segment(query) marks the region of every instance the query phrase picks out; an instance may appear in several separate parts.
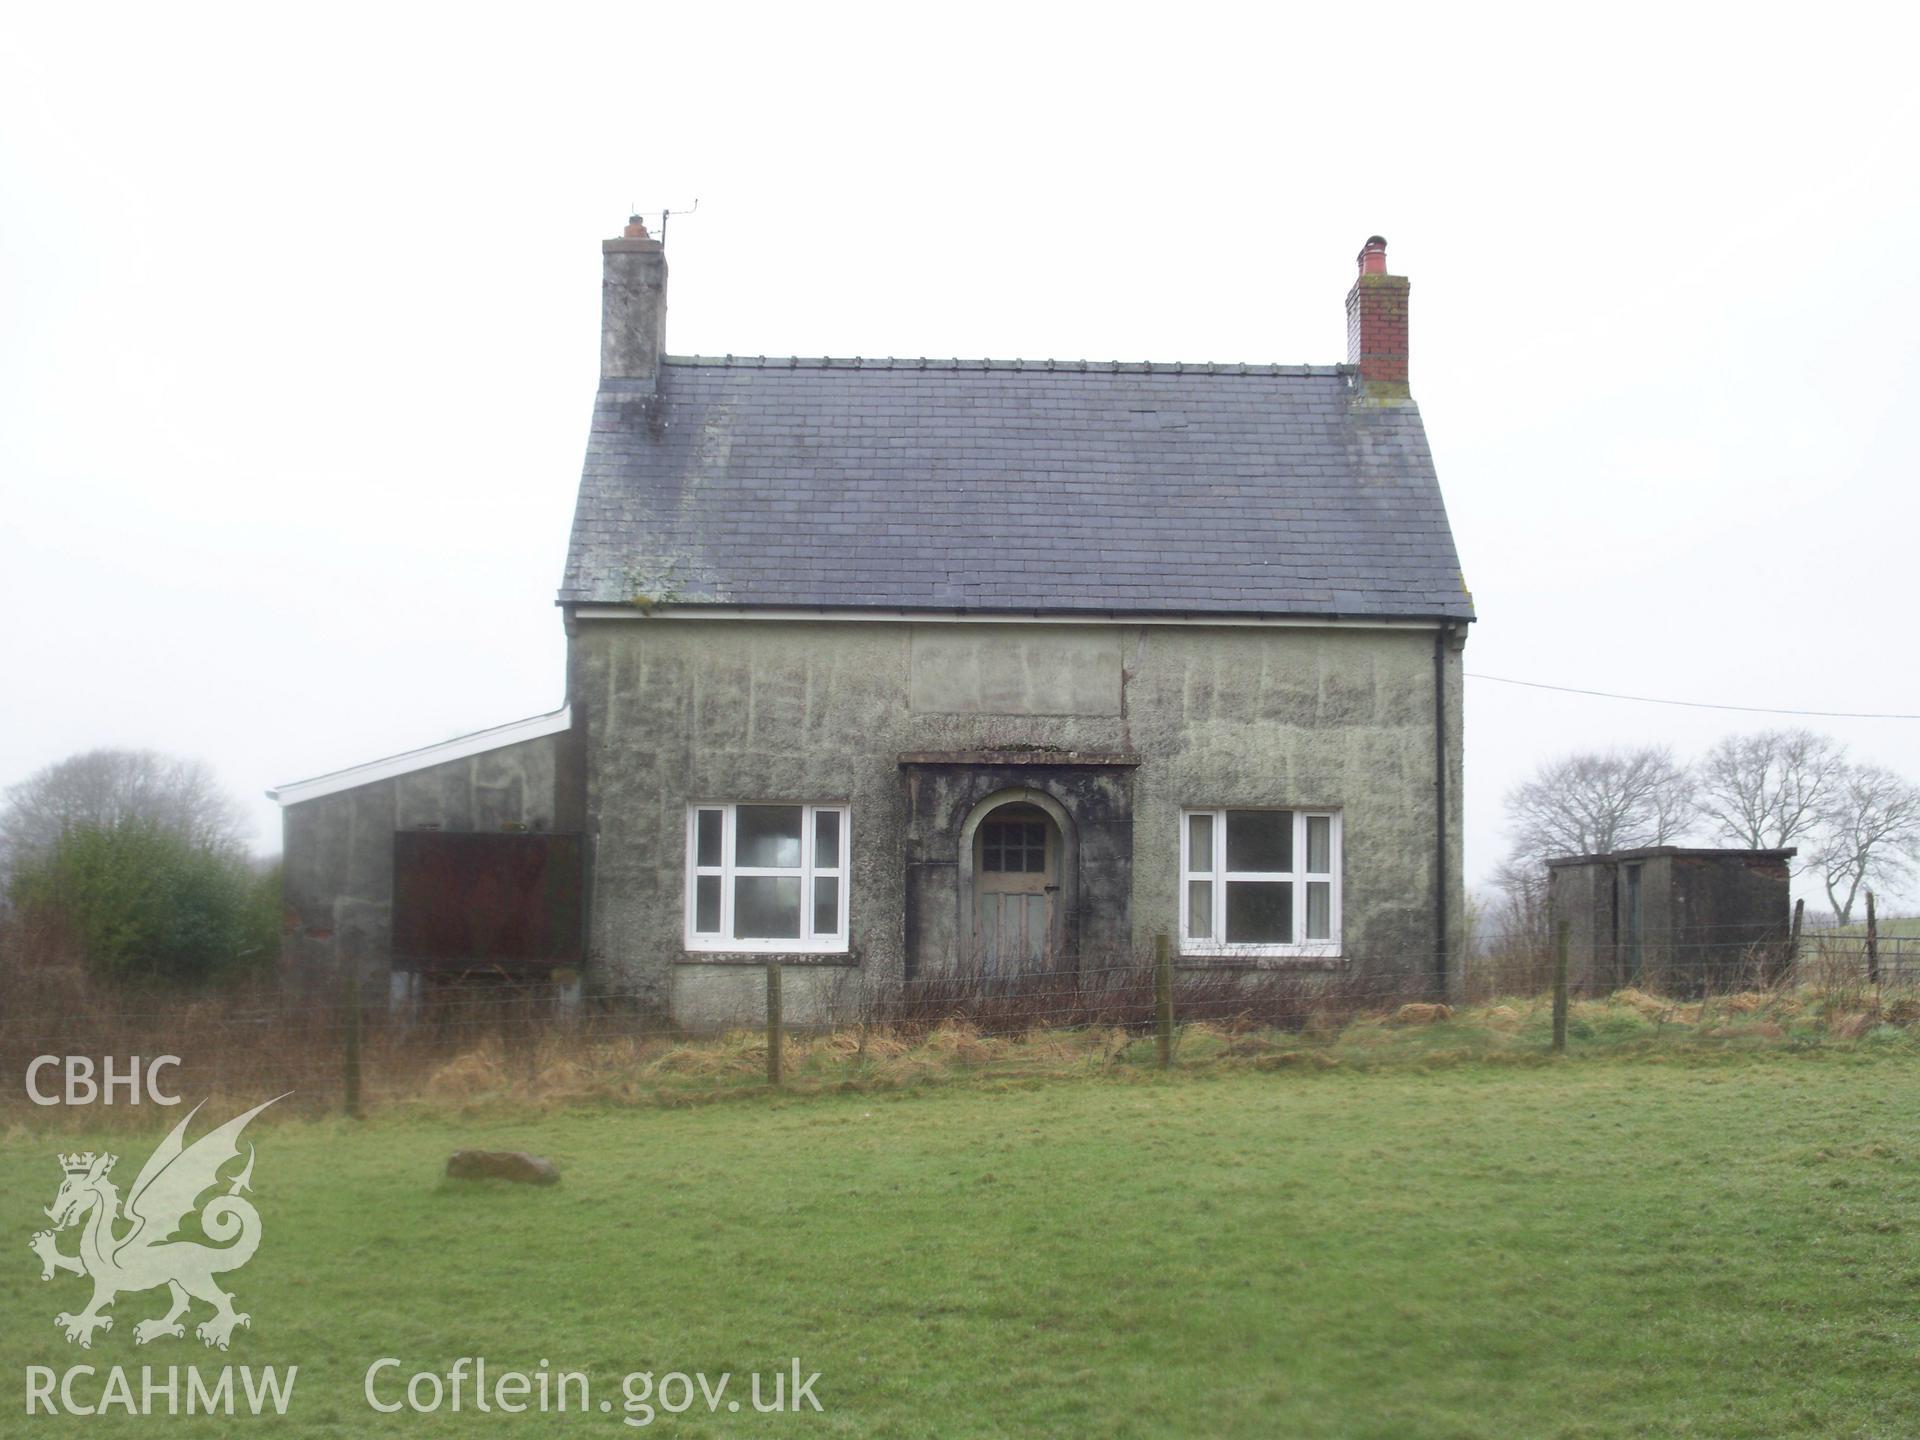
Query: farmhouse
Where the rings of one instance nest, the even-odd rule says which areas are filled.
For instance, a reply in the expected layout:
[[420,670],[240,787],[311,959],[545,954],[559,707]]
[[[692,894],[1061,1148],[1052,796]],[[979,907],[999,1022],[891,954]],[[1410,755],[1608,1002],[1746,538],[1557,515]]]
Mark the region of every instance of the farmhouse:
[[817,1014],[851,979],[903,981],[960,965],[993,975],[1126,961],[1167,935],[1183,965],[1351,970],[1438,991],[1454,971],[1461,914],[1461,652],[1472,613],[1408,373],[1408,280],[1387,272],[1385,240],[1368,239],[1347,301],[1348,361],[1329,365],[678,356],[667,353],[667,257],[637,220],[603,248],[601,379],[558,602],[567,634],[566,704],[553,713],[283,788],[288,972],[318,986],[348,970],[373,994],[409,997],[427,977],[483,972],[556,977],[567,992],[628,997],[695,1026],[753,1013],[768,960],[783,962],[789,1015]]

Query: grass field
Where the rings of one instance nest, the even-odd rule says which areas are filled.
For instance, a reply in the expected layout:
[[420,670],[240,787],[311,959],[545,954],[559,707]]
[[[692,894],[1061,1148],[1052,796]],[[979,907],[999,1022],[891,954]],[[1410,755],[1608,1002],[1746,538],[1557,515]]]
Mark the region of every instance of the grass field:
[[[186,1340],[134,1347],[131,1322],[165,1307],[161,1292],[123,1298],[120,1324],[85,1353],[59,1338],[52,1314],[85,1303],[82,1280],[42,1282],[26,1244],[61,1176],[51,1151],[96,1142],[13,1129],[0,1144],[0,1200],[12,1262],[0,1267],[0,1350],[9,1387],[31,1366],[299,1365],[285,1421],[34,1417],[6,1433],[388,1435],[622,1434],[620,1377],[630,1371],[732,1373],[816,1370],[822,1413],[657,1416],[653,1431],[749,1435],[1912,1436],[1920,1425],[1920,1058],[1873,1050],[1643,1056],[1524,1068],[1469,1060],[1441,1068],[1244,1070],[942,1086],[677,1108],[577,1107],[522,1120],[394,1112],[365,1123],[299,1120],[258,1129],[257,1190],[267,1236],[256,1259],[227,1281],[254,1320],[225,1357]],[[493,1369],[587,1371],[596,1408],[584,1414],[374,1414],[362,1397],[362,1372],[382,1355],[403,1361],[382,1398],[398,1395],[406,1375],[482,1355]],[[441,1180],[446,1153],[470,1144],[531,1148],[559,1160],[566,1180],[549,1191]],[[150,1141],[113,1137],[131,1172]]]

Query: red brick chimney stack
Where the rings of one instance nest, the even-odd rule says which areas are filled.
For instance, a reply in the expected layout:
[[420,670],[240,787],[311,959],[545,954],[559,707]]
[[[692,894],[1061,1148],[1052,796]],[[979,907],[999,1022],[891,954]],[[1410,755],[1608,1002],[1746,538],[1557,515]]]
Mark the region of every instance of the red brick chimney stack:
[[1376,235],[1368,238],[1358,257],[1358,276],[1347,297],[1349,363],[1357,368],[1358,392],[1364,397],[1380,399],[1406,398],[1409,394],[1408,375],[1408,278],[1387,274],[1385,238]]

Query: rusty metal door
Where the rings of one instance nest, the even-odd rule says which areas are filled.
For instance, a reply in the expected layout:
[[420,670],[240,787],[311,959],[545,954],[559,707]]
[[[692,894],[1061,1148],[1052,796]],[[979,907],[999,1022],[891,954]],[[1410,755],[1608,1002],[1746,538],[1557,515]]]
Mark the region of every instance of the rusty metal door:
[[580,965],[583,954],[584,846],[577,834],[405,831],[394,835],[393,961],[397,970],[450,975],[481,970],[536,975]]
[[1061,843],[1057,828],[1044,812],[1030,805],[1008,805],[996,810],[979,826],[975,842],[975,945],[984,974],[1009,975],[1050,966],[1056,951],[1057,902]]

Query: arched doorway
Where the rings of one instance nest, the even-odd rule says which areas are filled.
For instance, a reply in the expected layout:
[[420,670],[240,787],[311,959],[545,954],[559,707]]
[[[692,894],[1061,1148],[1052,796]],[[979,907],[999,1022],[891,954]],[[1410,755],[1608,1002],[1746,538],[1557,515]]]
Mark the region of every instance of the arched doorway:
[[995,806],[979,820],[972,837],[972,902],[970,910],[972,948],[982,974],[1005,976],[1054,967],[1061,952],[1063,913],[1060,902],[1065,858],[1060,827],[1046,809],[1029,801],[1015,800]]

